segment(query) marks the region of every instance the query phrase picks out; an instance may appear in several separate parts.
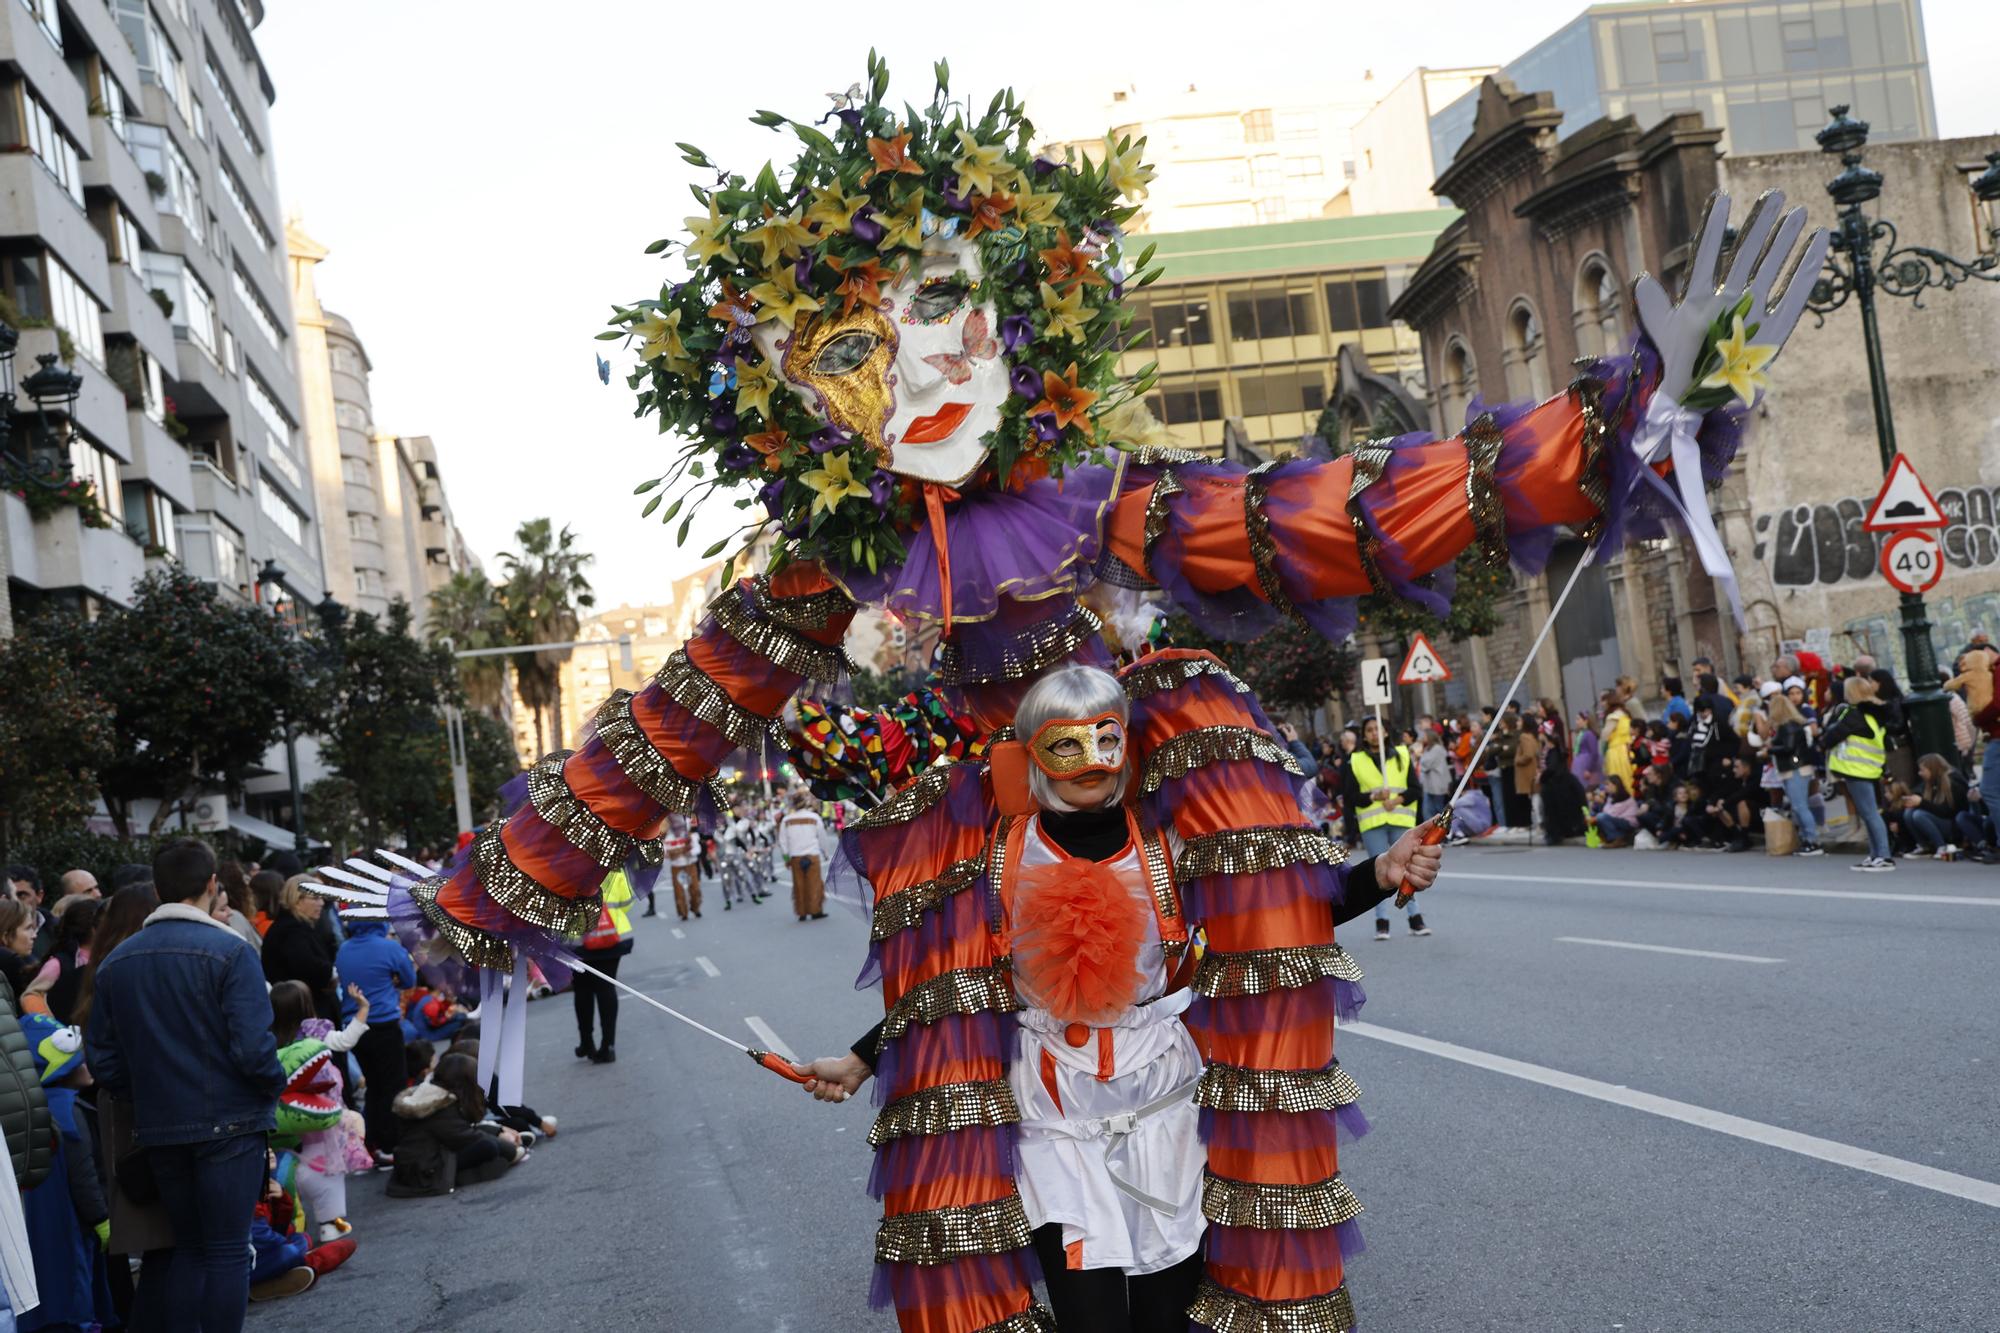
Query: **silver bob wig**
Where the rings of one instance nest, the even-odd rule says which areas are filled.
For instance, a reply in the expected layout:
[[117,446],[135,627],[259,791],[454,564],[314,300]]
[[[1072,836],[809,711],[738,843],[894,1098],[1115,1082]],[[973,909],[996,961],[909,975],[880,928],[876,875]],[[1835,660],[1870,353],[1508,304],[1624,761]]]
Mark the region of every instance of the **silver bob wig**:
[[[1066,718],[1088,718],[1110,711],[1129,725],[1129,704],[1122,686],[1113,674],[1092,666],[1070,665],[1045,674],[1026,692],[1017,708],[1014,725],[1018,739],[1025,744],[1050,720]],[[1030,762],[1028,773],[1030,792],[1037,805],[1046,810],[1069,812],[1075,808],[1056,795],[1053,780]],[[1123,803],[1130,783],[1129,766],[1117,775],[1107,807]]]

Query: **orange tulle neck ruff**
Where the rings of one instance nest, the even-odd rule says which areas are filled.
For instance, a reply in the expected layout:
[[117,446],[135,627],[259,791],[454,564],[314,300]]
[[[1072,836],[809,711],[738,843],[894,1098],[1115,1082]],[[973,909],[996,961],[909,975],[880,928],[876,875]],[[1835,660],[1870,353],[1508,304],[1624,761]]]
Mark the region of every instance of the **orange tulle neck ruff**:
[[1012,909],[1012,943],[1015,969],[1029,991],[1050,1014],[1065,1022],[1105,1026],[1137,1000],[1142,979],[1137,960],[1146,935],[1147,908],[1135,891],[1137,877],[1085,858],[1066,859],[1021,870]]

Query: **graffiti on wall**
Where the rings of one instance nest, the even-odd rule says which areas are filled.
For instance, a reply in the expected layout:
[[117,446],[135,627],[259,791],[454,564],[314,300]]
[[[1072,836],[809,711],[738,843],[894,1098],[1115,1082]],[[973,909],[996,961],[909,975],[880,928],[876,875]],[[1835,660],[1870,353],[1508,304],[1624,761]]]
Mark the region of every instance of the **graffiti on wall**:
[[[1986,592],[1959,598],[1944,598],[1926,602],[1933,648],[1940,667],[1950,671],[1957,656],[1976,632],[2000,637],[2000,592]],[[1900,679],[1909,679],[1899,619],[1895,615],[1878,613],[1851,619],[1843,623],[1833,646],[1836,658],[1866,652],[1891,665]]]
[[[1826,585],[1879,577],[1879,534],[1866,532],[1862,525],[1871,497],[1848,496],[1835,501],[1798,505],[1754,518],[1755,558],[1769,561],[1773,583],[1781,588]],[[1934,493],[1948,521],[1940,536],[1948,571],[2000,567],[2000,487],[1947,488]]]

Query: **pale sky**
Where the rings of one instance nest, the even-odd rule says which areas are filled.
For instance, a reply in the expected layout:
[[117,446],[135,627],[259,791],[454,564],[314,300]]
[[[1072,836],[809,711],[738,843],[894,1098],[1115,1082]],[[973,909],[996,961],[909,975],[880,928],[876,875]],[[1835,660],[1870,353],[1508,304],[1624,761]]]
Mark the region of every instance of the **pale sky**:
[[[1231,1],[1152,0],[1134,7],[1022,0],[1002,6],[854,7],[787,0],[693,5],[680,0],[572,0],[568,4],[451,0],[272,0],[257,39],[279,94],[273,113],[281,200],[333,254],[318,268],[322,301],[351,320],[369,351],[377,428],[434,438],[457,521],[492,573],[520,520],[543,515],[574,526],[592,553],[600,606],[654,600],[740,517],[723,499],[678,552],[671,528],[639,520],[633,486],[662,470],[668,451],[652,420],[636,421],[622,377],[631,356],[594,339],[613,303],[649,295],[679,267],[641,252],[652,239],[676,235],[694,206],[674,140],[690,141],[746,175],[792,142],[745,122],[760,107],[814,119],[828,107],[824,94],[860,79],[870,44],[890,61],[892,99],[926,100],[935,58],[950,59],[954,91],[982,105],[1000,86],[1029,87],[1073,78],[1097,84],[1309,87],[1374,74],[1385,91],[1412,68],[1505,63],[1580,12],[1581,0]],[[2000,130],[1990,60],[2000,41],[1993,0],[1923,0],[1936,104],[1945,137]],[[612,385],[598,384],[594,355],[611,356]]]

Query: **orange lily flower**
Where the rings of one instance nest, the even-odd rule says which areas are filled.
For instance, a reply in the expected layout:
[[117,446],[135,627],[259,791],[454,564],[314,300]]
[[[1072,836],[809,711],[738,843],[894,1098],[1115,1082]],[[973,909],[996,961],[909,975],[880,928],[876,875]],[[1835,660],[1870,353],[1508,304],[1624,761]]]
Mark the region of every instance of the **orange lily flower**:
[[1064,376],[1058,376],[1052,371],[1044,371],[1044,397],[1029,409],[1030,415],[1047,412],[1054,416],[1059,427],[1066,428],[1085,418],[1087,410],[1097,397],[1095,393],[1082,388],[1077,384],[1078,364],[1071,361]]
[[1006,225],[1004,217],[1015,209],[1014,197],[1003,192],[996,192],[991,194],[974,197],[966,233],[968,240],[984,231],[997,231]]
[[709,316],[733,328],[740,326],[747,328],[755,323],[755,303],[746,295],[737,291],[726,277],[722,282],[723,300],[708,309]]
[[912,135],[906,131],[889,140],[871,137],[866,147],[875,164],[861,177],[864,184],[878,174],[907,174],[922,175],[922,167],[907,156],[907,147]]
[[745,443],[759,453],[768,456],[774,455],[790,441],[787,432],[781,428],[773,428],[768,430],[745,436]]
[[878,310],[883,300],[881,287],[893,278],[874,257],[852,267],[836,257],[829,257],[827,261],[830,266],[844,275],[834,294],[842,298],[842,314],[847,315],[858,301]]
[[1087,285],[1106,285],[1106,280],[1092,265],[1088,254],[1078,251],[1071,242],[1065,229],[1059,229],[1056,247],[1038,252],[1047,269],[1049,283],[1059,289],[1080,282]]

